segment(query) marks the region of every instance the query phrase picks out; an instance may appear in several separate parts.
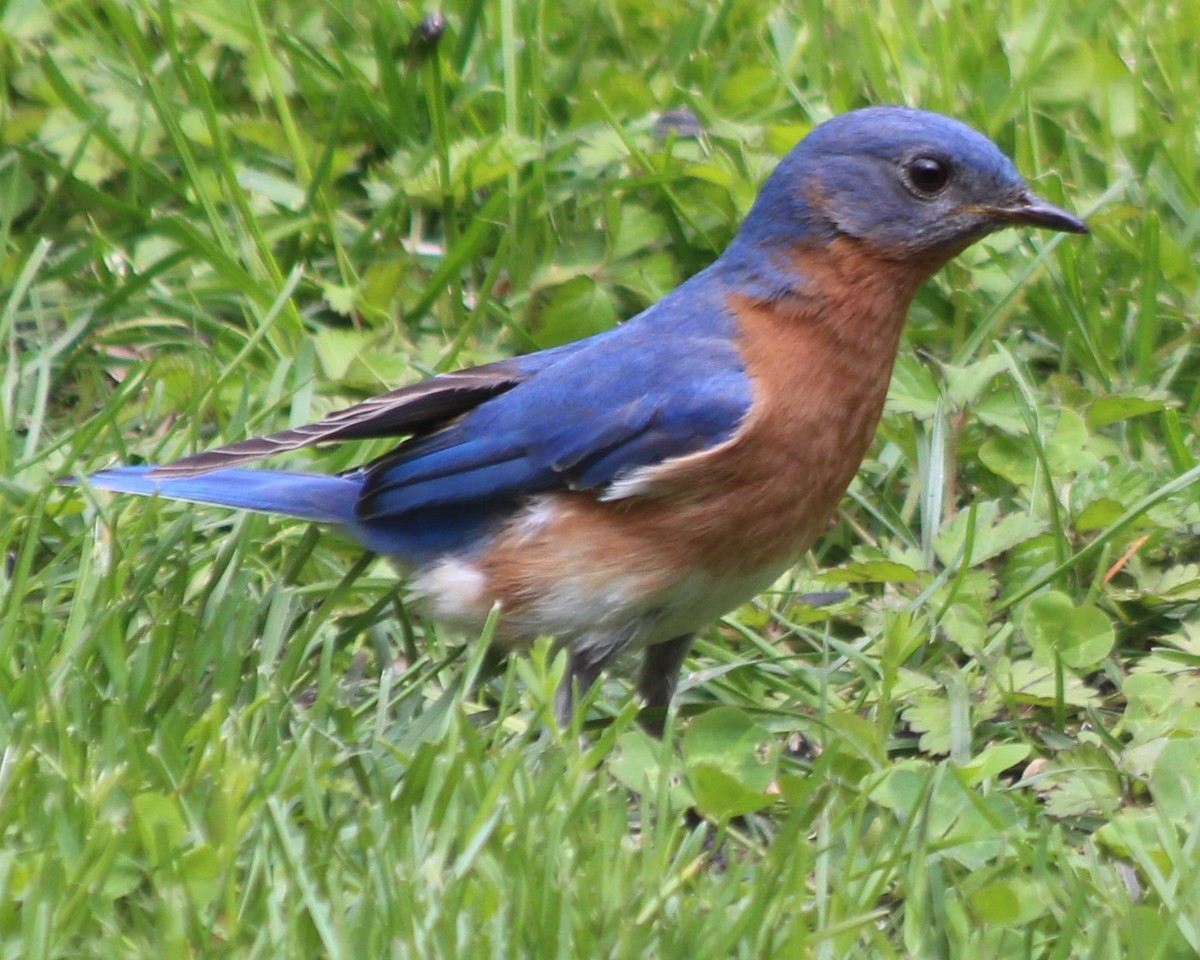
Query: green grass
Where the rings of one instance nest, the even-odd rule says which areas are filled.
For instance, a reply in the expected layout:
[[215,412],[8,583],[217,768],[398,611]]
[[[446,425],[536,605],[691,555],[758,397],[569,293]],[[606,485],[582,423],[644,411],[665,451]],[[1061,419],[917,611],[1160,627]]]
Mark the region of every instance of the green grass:
[[[7,957],[793,957],[1184,958],[1200,953],[1200,680],[1196,324],[1200,303],[1199,21],[1187,4],[810,2],[527,4],[454,0],[439,44],[412,40],[424,9],[412,4],[49,2],[10,3],[0,15],[0,240],[0,955]],[[586,745],[548,720],[559,673],[548,644],[503,666],[401,608],[390,571],[335,534],[267,518],[61,489],[54,478],[120,462],[155,461],[298,422],[432,372],[580,337],[627,317],[709,262],[729,239],[771,165],[818,120],[859,105],[901,101],[953,114],[994,136],[1042,192],[1090,218],[1092,238],[1001,235],[969,252],[919,295],[879,439],[825,541],[777,588],[713,628],[698,646],[665,749],[640,735],[627,686],[612,680],[588,709]],[[656,117],[685,106],[705,123],[705,140],[655,136]],[[308,454],[312,469],[341,470],[374,452],[361,446]],[[849,601],[815,611],[793,601],[796,591],[848,589]],[[682,811],[694,803],[717,827],[689,828]]]

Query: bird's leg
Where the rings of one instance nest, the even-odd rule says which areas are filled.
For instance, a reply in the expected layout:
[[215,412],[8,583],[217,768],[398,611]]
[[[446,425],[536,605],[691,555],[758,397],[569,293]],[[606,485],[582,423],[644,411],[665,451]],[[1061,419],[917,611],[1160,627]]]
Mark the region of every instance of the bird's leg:
[[555,711],[559,726],[566,730],[572,721],[576,703],[591,690],[598,680],[606,660],[590,657],[586,653],[568,646],[567,651],[568,660],[566,671],[556,692],[555,703]]
[[644,701],[642,725],[653,736],[661,738],[664,730],[667,712],[676,687],[678,676],[684,660],[691,647],[695,634],[687,634],[650,646],[645,651],[638,682],[638,690]]
[[570,724],[578,700],[588,693],[598,680],[602,671],[630,646],[641,627],[641,623],[635,619],[623,629],[590,631],[561,642],[568,654],[567,671],[556,694],[556,715],[561,726],[565,728]]

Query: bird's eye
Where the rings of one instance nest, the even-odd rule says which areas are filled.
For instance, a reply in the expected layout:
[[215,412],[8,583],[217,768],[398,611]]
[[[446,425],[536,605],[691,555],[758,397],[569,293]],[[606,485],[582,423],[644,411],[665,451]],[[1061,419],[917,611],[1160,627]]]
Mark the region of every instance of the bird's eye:
[[922,196],[931,197],[940,192],[949,182],[951,172],[949,164],[942,160],[933,157],[923,156],[910,161],[906,169],[907,179],[915,192]]

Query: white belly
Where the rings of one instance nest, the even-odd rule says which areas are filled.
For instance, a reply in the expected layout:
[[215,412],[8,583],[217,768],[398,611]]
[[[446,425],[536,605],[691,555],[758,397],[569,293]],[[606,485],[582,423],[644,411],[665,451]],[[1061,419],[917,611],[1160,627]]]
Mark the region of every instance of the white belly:
[[[641,591],[641,578],[631,573],[600,576],[592,569],[574,574],[566,570],[546,589],[523,604],[517,616],[506,616],[502,606],[498,639],[507,646],[524,647],[540,636],[552,635],[571,648],[616,644],[626,652],[699,631],[770,586],[789,568],[787,562],[749,574],[716,576],[694,572],[650,596]],[[468,631],[481,630],[495,602],[485,573],[473,562],[449,557],[416,573],[409,581],[410,595],[431,617]]]

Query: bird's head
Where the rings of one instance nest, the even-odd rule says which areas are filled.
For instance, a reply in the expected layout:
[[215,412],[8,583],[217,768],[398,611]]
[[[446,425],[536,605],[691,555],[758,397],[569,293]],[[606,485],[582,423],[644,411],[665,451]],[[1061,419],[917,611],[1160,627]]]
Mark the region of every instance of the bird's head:
[[1008,226],[1029,226],[1084,234],[1089,229],[1081,219],[1033,194],[1010,160],[989,139],[964,124],[941,115],[902,107],[873,107],[841,115],[818,126],[791,151],[768,180],[744,226],[742,237],[758,244],[824,244],[845,236],[862,243],[873,255],[890,260],[944,261],[985,235]]

